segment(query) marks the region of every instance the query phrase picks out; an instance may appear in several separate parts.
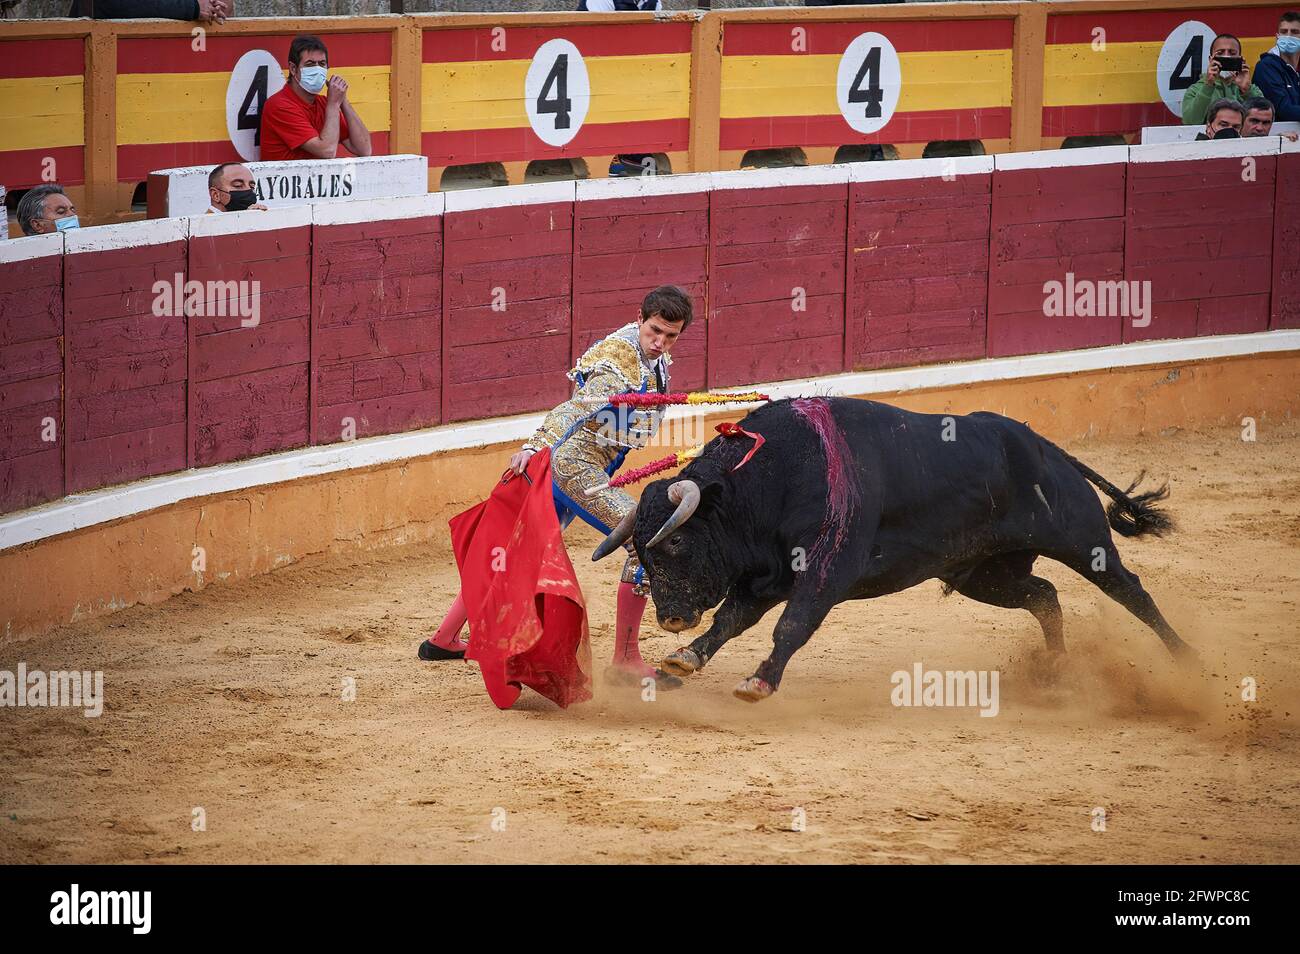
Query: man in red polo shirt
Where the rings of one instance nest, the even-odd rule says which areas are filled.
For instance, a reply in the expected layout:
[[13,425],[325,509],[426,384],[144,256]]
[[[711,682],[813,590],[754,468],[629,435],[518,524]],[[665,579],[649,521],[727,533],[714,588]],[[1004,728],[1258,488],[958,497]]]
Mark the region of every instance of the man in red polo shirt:
[[[341,146],[355,157],[371,156],[371,138],[366,126],[347,99],[348,82],[336,74],[326,82],[328,54],[323,41],[312,35],[302,35],[295,38],[289,49],[289,81],[283,88],[266,100],[262,112],[260,136],[260,158],[264,161],[322,158],[336,158]],[[326,88],[326,95],[317,95]]]

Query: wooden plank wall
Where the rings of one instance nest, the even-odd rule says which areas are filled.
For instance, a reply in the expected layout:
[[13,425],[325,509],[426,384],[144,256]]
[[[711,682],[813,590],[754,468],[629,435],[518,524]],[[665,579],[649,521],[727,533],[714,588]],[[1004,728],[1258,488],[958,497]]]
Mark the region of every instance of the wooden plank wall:
[[1148,156],[1166,155],[1160,146],[1133,147],[1127,175],[1125,255],[1125,277],[1131,281],[1150,281],[1154,299],[1152,322],[1145,327],[1124,326],[1125,341],[1262,331],[1268,328],[1273,271],[1272,254],[1277,155],[1257,155],[1189,161],[1146,161]]
[[343,440],[349,434],[360,437],[417,429],[442,422],[442,195],[432,194],[417,200],[379,200],[319,208],[312,241],[313,309],[313,439],[320,444]]
[[[715,387],[828,374],[843,370],[844,307],[848,176],[840,166],[841,181],[812,185],[777,184],[770,188],[714,188],[711,195],[709,350],[709,385]],[[742,172],[718,174],[717,179],[729,186],[755,181]],[[808,170],[817,173],[837,173],[833,170]]]
[[62,391],[64,310],[63,297],[63,241],[62,234],[29,238],[30,246],[0,241],[0,375],[0,512],[28,507],[59,498],[64,492],[63,458],[64,430]]
[[447,194],[444,250],[444,322],[447,352],[444,368],[444,420],[449,422],[517,413],[562,403],[572,388],[564,374],[571,366],[574,182],[561,182],[535,187],[516,187]]
[[[1122,342],[1122,317],[1072,314],[1072,309],[1057,317],[1044,314],[1044,284],[1055,281],[1065,286],[1070,273],[1076,282],[1122,281],[1124,277],[1125,193],[1127,164],[1123,160],[1086,165],[998,169],[993,175],[991,256],[989,264],[988,355],[995,356],[1019,355],[1115,344]],[[1116,159],[1125,155],[1125,147],[1115,149]]]
[[173,288],[178,279],[183,285],[187,267],[186,219],[166,219],[68,231],[64,272],[67,444],[65,463],[67,493],[72,493],[183,469],[187,462],[187,371],[188,337],[182,302],[157,303],[156,283]]
[[299,206],[267,220],[252,219],[233,232],[233,221],[216,214],[191,219],[187,281],[202,284],[205,308],[189,318],[189,441],[192,466],[207,466],[309,444],[308,386],[312,253],[311,208]]
[[[866,368],[1051,351],[1147,339],[1254,331],[1300,325],[1298,226],[1300,149],[1267,155],[1267,142],[1233,145],[1132,148],[1143,161],[1117,162],[1111,147],[1077,152],[1068,166],[1059,154],[960,160],[950,176],[943,160],[676,177],[655,183],[563,183],[138,223],[84,229],[0,244],[0,513],[72,493],[289,448],[550,408],[571,394],[565,373],[590,342],[633,319],[643,293],[660,283],[682,283],[696,300],[697,320],[676,350],[672,388],[731,387]],[[1079,281],[1150,281],[1155,301],[1151,327],[1117,317],[1047,318],[1043,286],[1069,273]],[[258,323],[244,328],[241,314],[212,315],[206,282],[260,282]],[[186,283],[200,283],[203,314],[185,314]]]
[[[572,364],[598,339],[639,316],[642,299],[649,290],[664,284],[677,284],[690,294],[695,309],[691,326],[672,351],[671,386],[674,390],[702,390],[706,383],[707,301],[709,226],[708,175],[638,179],[632,189],[616,180],[579,182],[575,224]],[[613,198],[607,196],[635,191],[631,196]]]
[[1300,144],[1283,143],[1283,153],[1279,157],[1275,197],[1274,220],[1274,271],[1272,287],[1272,303],[1270,328],[1300,328]]
[[992,158],[917,161],[926,174],[915,178],[857,182],[851,184],[850,249],[850,305],[847,321],[850,368],[870,369],[984,356],[989,274],[990,197]]

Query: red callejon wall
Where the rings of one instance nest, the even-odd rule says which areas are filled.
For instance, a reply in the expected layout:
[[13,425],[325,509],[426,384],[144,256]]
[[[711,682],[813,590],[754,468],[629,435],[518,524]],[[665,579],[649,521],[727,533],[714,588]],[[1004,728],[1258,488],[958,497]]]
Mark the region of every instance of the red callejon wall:
[[645,293],[662,284],[680,285],[693,298],[694,320],[672,351],[670,387],[674,390],[699,390],[705,386],[708,326],[709,175],[701,175],[582,181],[577,186],[574,250],[573,345],[570,358],[574,363],[590,345],[613,329],[636,319]]
[[1300,328],[1300,143],[1283,142],[1278,167],[1274,215],[1274,271],[1272,291],[1272,309],[1270,328]]
[[[1116,282],[1124,280],[1126,147],[1101,147],[1052,153],[1011,154],[1000,158],[993,177],[988,340],[988,355],[1001,356],[1047,352],[1121,343],[1123,319],[1117,315],[1082,314],[1064,301],[1083,282]],[[1054,282],[1060,286],[1060,308],[1050,307],[1045,286]]]
[[313,436],[316,444],[432,426],[442,421],[442,194],[408,199],[385,199],[314,206],[312,280],[313,290]]
[[[66,231],[66,256],[64,266],[65,334],[65,412],[67,417],[66,490],[73,493],[181,469],[187,464],[187,328],[182,304],[173,300],[177,277],[185,278],[187,254],[187,219],[164,219]],[[172,290],[160,294],[156,287]]]
[[63,461],[64,433],[62,390],[63,368],[63,234],[59,233],[14,241],[0,241],[0,363],[0,512],[17,510],[61,497],[64,489]]
[[849,171],[842,165],[799,170],[716,173],[711,198],[710,291],[708,379],[711,387],[834,373],[843,370],[845,249]]
[[574,185],[573,181],[446,193],[443,320],[446,333],[444,420],[454,421],[516,413],[562,402],[569,396],[571,385],[564,375],[570,367],[573,251]]
[[204,307],[189,316],[189,437],[192,466],[206,466],[308,444],[308,365],[310,354],[311,207],[299,207],[270,213],[239,216],[213,214],[191,218],[187,282],[203,290]]
[[993,157],[918,160],[904,164],[877,162],[860,164],[852,169],[849,226],[849,297],[846,350],[850,369],[867,369],[984,356],[989,273],[990,187]]
[[[673,389],[739,387],[865,368],[1076,349],[1136,340],[1265,331],[1300,326],[1295,205],[1300,152],[1274,139],[1039,152],[988,158],[873,163],[576,184],[566,182],[124,224],[0,242],[0,511],[14,511],[63,494],[304,446],[510,414],[545,411],[571,394],[565,373],[590,342],[631,320],[647,289],[671,281],[689,289],[700,316],[675,353]],[[1151,287],[1150,325],[1138,321],[1146,291],[1107,314],[1047,316],[1043,307],[1053,284],[1089,289],[1096,309],[1104,284]],[[258,321],[249,326],[207,282],[259,282]],[[192,303],[185,283],[204,290]]]
[[1132,146],[1127,180],[1125,259],[1127,280],[1151,283],[1153,301],[1151,323],[1145,327],[1125,326],[1125,341],[1258,331],[1268,328],[1273,276],[1272,247],[1278,140],[1241,140],[1231,144],[1202,143],[1176,148],[1168,146]]

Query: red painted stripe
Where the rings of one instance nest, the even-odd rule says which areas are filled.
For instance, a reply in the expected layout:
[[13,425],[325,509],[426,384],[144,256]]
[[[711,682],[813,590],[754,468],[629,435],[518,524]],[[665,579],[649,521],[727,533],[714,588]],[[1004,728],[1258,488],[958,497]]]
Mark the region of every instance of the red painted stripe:
[[53,39],[0,41],[0,79],[54,76],[83,75],[85,66],[84,41],[79,39]]
[[63,185],[81,185],[84,181],[84,146],[77,145],[57,148],[0,151],[0,181],[11,191],[23,189],[42,184],[45,160],[51,157],[54,161],[54,171],[57,182]]
[[[117,152],[119,181],[144,181],[150,172],[168,168],[214,164],[241,159],[229,141],[212,142],[129,145],[120,145]],[[378,131],[371,134],[373,154],[383,155],[388,153],[388,131]]]
[[505,60],[530,60],[541,45],[551,39],[562,38],[571,41],[584,56],[642,55],[691,52],[691,24],[684,22],[665,23],[632,23],[625,25],[550,27],[499,27],[495,45],[499,47],[504,42],[505,49],[494,49],[493,28],[423,31],[423,62],[451,62]]
[[[863,21],[817,23],[792,21],[788,23],[728,24],[724,32],[723,55],[775,55],[842,54],[852,40],[863,33],[877,32],[889,39],[899,53],[921,51],[954,51],[1011,48],[1014,23],[1009,19],[898,21]],[[806,30],[806,52],[792,49],[795,27]]]
[[880,132],[867,137],[853,131],[840,115],[727,119],[721,119],[720,148],[730,150],[792,146],[818,146],[860,143],[883,143],[926,142],[954,139],[995,139],[1010,138],[1010,107],[991,107],[983,109],[898,112]]
[[1118,134],[1137,133],[1144,126],[1177,125],[1181,119],[1174,116],[1162,102],[1153,103],[1064,106],[1045,107],[1043,111],[1042,135],[1049,136]]
[[[118,74],[186,72],[230,72],[243,54],[256,49],[268,50],[287,69],[287,53],[295,34],[264,36],[215,36],[208,34],[206,41],[206,50],[198,53],[192,49],[190,37],[143,38],[123,38],[118,41]],[[392,61],[390,33],[322,34],[332,66],[388,65]]]
[[1056,15],[1049,16],[1046,43],[1053,44],[1092,43],[1094,28],[1105,28],[1105,38],[1108,43],[1164,41],[1178,24],[1195,20],[1206,24],[1217,31],[1226,31],[1242,38],[1271,36],[1275,34],[1279,16],[1286,7],[1273,6],[1254,8],[1118,12],[1114,13],[1095,12],[1086,14]]
[[422,150],[434,166],[456,165],[487,161],[510,161],[608,154],[637,151],[664,152],[687,149],[689,137],[689,119],[680,118],[639,122],[584,125],[573,141],[562,147],[547,146],[533,133],[530,127],[426,133],[422,137]]

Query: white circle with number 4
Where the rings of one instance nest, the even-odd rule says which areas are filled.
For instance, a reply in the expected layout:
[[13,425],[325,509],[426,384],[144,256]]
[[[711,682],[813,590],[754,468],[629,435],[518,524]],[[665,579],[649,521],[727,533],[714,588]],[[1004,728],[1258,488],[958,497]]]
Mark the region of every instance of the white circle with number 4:
[[1156,78],[1160,97],[1171,112],[1181,118],[1183,97],[1187,89],[1194,83],[1200,81],[1208,65],[1209,54],[1216,31],[1201,21],[1186,21],[1174,29],[1164,42],[1157,61]]
[[226,93],[226,108],[227,128],[230,139],[240,157],[246,161],[258,160],[260,149],[257,139],[263,107],[266,99],[280,90],[286,82],[281,68],[273,53],[260,49],[247,52],[240,57],[231,74]]
[[857,132],[867,134],[879,131],[890,121],[896,108],[901,88],[901,65],[895,48],[885,36],[872,32],[859,35],[847,47],[839,62],[837,77],[837,96],[840,110],[848,124]]
[[588,73],[581,54],[572,42],[562,39],[552,39],[541,45],[531,61],[525,80],[525,104],[530,125],[540,139],[550,146],[563,146],[572,141],[580,129],[587,115],[591,94]]

